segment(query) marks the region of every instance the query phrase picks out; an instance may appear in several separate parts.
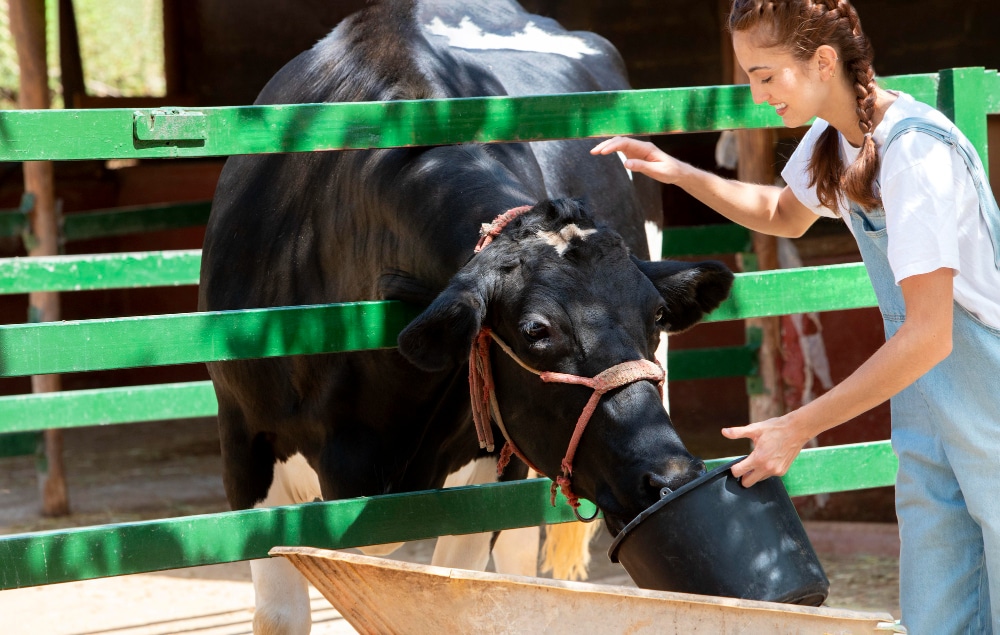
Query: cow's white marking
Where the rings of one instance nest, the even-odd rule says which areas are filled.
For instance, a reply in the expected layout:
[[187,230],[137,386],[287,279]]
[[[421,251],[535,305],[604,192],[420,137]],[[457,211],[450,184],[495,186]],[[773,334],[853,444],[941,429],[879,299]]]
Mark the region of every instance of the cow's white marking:
[[561,257],[569,247],[572,239],[577,238],[584,240],[590,235],[596,232],[596,229],[581,230],[576,224],[568,224],[558,232],[544,231],[538,231],[537,236],[556,249],[557,252]]
[[[627,161],[627,156],[623,152],[619,151],[617,154],[623,164]],[[632,171],[626,167],[626,171],[630,180],[630,181],[634,181]]]
[[547,32],[529,21],[522,32],[506,34],[486,33],[467,16],[462,19],[457,27],[446,25],[439,17],[435,17],[426,27],[431,34],[447,38],[451,47],[474,50],[514,50],[556,54],[580,60],[584,55],[598,55],[602,52],[588,45],[584,39],[574,36]]
[[[250,561],[255,598],[254,633],[280,633],[309,634],[311,626],[311,611],[307,581],[286,558],[272,558]],[[286,460],[275,464],[273,480],[265,499],[256,504],[255,508],[280,506],[310,502],[321,498],[321,488],[317,474],[302,455],[297,453]],[[388,555],[403,543],[386,545],[375,545],[363,548],[362,552],[372,555]]]
[[[647,219],[645,226],[648,247],[651,260],[658,261],[662,259],[663,243],[663,229],[655,222]],[[655,353],[655,358],[664,370],[667,378],[669,375],[669,368],[667,362],[669,343],[668,335],[664,331],[660,337],[660,343]],[[669,393],[668,388],[669,383],[666,379],[663,383],[663,397],[662,402],[666,412],[670,413]]]
[[[254,633],[297,633],[308,634],[311,627],[311,612],[307,581],[285,557],[250,561],[255,596]],[[312,501],[322,496],[318,476],[301,454],[295,454],[286,461],[275,464],[272,483],[264,500],[256,504],[256,508],[295,504]]]

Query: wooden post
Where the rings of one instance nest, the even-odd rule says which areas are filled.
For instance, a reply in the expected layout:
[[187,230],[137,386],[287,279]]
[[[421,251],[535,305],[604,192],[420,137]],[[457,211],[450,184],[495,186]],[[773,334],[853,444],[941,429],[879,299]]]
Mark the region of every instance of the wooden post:
[[[20,84],[19,107],[23,109],[46,109],[50,106],[46,52],[45,0],[9,0],[9,13],[11,30],[16,46],[20,70]],[[59,250],[59,232],[55,201],[53,163],[36,161],[23,163],[25,191],[35,195],[35,207],[30,215],[32,244],[28,245],[28,256],[55,256]],[[60,516],[70,513],[62,454],[62,435],[60,430],[46,430],[44,434],[44,460],[40,461],[39,482],[42,499],[42,514],[46,516]],[[58,293],[30,293],[28,318],[31,322],[54,321],[61,319]],[[59,375],[32,376],[32,390],[37,393],[58,391],[61,387]]]
[[74,7],[72,0],[59,0],[58,5],[59,46],[61,79],[64,108],[79,108],[78,101],[80,96],[85,94],[85,81],[79,44],[79,40]]
[[[747,318],[746,329],[760,329],[761,343],[759,353],[760,390],[749,395],[750,419],[753,423],[785,414],[784,393],[781,374],[781,317]],[[773,184],[775,180],[774,161],[775,134],[771,130],[742,130],[737,133],[739,161],[737,173],[739,180],[752,183]],[[756,270],[770,270],[779,268],[776,237],[751,231],[752,246],[756,259]]]
[[[760,371],[759,390],[749,391],[749,415],[752,423],[785,414],[784,393],[781,374],[781,321],[779,317],[746,319],[746,330],[757,329],[760,333],[759,365]],[[776,136],[773,130],[737,130],[738,157],[737,178],[742,181],[769,185],[775,183],[776,175],[774,166]],[[739,84],[748,84],[748,77],[736,62],[732,49],[731,36],[726,25],[732,0],[719,0],[722,36],[722,53],[724,81]],[[756,258],[755,269],[760,270],[779,269],[777,243],[776,237],[751,231],[752,247]]]
[[187,8],[182,6],[183,0],[163,0],[162,10],[164,30],[164,58],[165,92],[167,99],[186,92],[186,88],[183,81],[182,39],[183,35],[182,12]]

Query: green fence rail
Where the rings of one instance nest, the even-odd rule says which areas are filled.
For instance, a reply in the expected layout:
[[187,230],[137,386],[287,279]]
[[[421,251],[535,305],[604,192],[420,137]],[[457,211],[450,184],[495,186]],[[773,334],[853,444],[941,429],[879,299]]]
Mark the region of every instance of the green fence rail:
[[[394,347],[397,333],[417,315],[417,309],[395,301],[366,302],[73,321],[6,325],[0,326],[0,377],[88,371],[316,353],[325,353]],[[737,274],[731,296],[705,320],[716,321],[806,312],[837,310],[873,306],[876,298],[861,264],[850,264]]]
[[211,381],[195,381],[126,387],[105,388],[16,395],[0,397],[0,417],[3,432],[28,432],[41,430],[194,418],[217,416],[218,405]]
[[[512,98],[487,98],[371,104],[319,104],[179,110],[8,111],[0,113],[0,161],[196,157],[452,143],[537,140],[631,134],[656,134],[781,126],[772,111],[754,106],[746,86],[711,87]],[[568,506],[548,507],[548,480],[379,497],[0,537],[0,589],[263,557],[274,544],[348,547],[572,520]],[[6,376],[389,347],[414,311],[395,302],[359,303],[0,327],[0,376]],[[731,298],[709,318],[714,320],[874,306],[874,295],[860,264],[738,275]],[[902,90],[940,108],[960,125],[986,160],[986,114],[1000,113],[1000,82],[995,71],[974,68],[881,79],[883,86]],[[892,485],[897,464],[887,442],[804,450],[783,479],[793,496]],[[108,289],[132,275],[114,272],[115,263],[93,261],[76,267],[104,267],[88,274],[53,273],[67,261],[50,262],[51,276],[41,275],[27,263],[8,264],[21,274],[0,277],[4,293],[21,293],[43,284],[50,290],[83,289],[79,278],[98,279]],[[136,257],[135,271],[146,269],[150,286],[191,277],[195,253],[174,260],[188,269],[161,274],[167,255]],[[187,412],[210,410],[206,382],[164,388],[202,399]],[[73,408],[73,399],[105,399],[103,413],[130,399],[127,388],[115,394],[65,396],[64,408]],[[121,342],[129,342],[132,351],[119,351]],[[26,395],[20,406],[33,408]],[[22,286],[10,279],[31,279]]]
[[[206,225],[211,205],[211,201],[196,201],[192,202],[112,208],[67,214],[62,217],[61,235],[64,242],[69,242],[199,226]],[[34,204],[30,203],[16,210],[0,211],[0,237],[22,236],[29,229],[28,214]]]
[[[4,434],[99,425],[119,424],[216,416],[218,406],[211,381],[195,381],[126,387],[92,389],[6,396],[0,398],[0,429]],[[690,380],[751,375],[757,368],[756,345],[670,351],[667,355],[671,381]],[[7,455],[20,455],[34,451],[35,439],[25,438]]]
[[[237,107],[23,111],[0,112],[0,161],[202,157],[250,154],[446,144],[473,141],[487,142],[596,137],[620,134],[658,134],[783,126],[773,110],[756,106],[746,85],[602,92],[522,97],[489,97],[465,99]],[[884,86],[905,91],[952,114],[979,149],[985,148],[985,123],[976,119],[984,103],[991,113],[1000,99],[997,71],[966,67],[928,74],[880,78]],[[954,104],[969,104],[967,110]]]
[[201,250],[172,250],[155,252],[113,253],[61,256],[0,258],[0,294],[21,294],[37,291],[74,291],[169,286],[198,285]]
[[[329,548],[342,548],[423,539],[443,535],[472,533],[571,521],[574,515],[560,495],[558,507],[549,506],[549,480],[533,480],[269,508],[0,537],[0,590],[70,581],[267,557],[267,550],[276,545],[306,545]],[[892,485],[895,474],[896,461],[886,441],[804,450],[783,479],[792,496]],[[710,469],[727,459],[718,459],[708,462]]]

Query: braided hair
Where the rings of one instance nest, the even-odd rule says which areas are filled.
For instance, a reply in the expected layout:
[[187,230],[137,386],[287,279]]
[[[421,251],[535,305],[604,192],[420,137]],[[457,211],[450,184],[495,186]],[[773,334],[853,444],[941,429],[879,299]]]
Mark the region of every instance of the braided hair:
[[826,207],[836,210],[842,194],[868,210],[881,205],[874,187],[879,168],[878,150],[872,137],[876,97],[876,85],[872,63],[873,51],[869,40],[862,30],[857,12],[848,0],[734,0],[729,20],[729,28],[732,33],[752,30],[762,46],[784,48],[798,61],[810,60],[821,45],[834,47],[843,63],[845,72],[852,79],[857,103],[858,124],[864,139],[859,155],[853,163],[845,167],[840,158],[840,145],[838,131],[829,125],[818,140],[809,163],[810,186],[815,186],[819,200]]

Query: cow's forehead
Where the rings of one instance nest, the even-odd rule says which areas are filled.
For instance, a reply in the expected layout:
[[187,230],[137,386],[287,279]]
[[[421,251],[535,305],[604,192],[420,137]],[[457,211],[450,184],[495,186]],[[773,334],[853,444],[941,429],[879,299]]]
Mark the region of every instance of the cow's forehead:
[[557,33],[544,30],[529,20],[523,30],[494,33],[485,31],[468,16],[463,17],[457,25],[448,25],[437,15],[425,27],[430,34],[447,38],[450,47],[474,50],[516,50],[561,55],[575,59],[582,59],[584,55],[601,55],[600,51],[590,46],[583,38],[565,33]]
[[629,311],[646,307],[656,294],[653,287],[642,284],[643,274],[630,260],[628,251],[620,241],[604,240],[613,237],[597,229],[586,229],[570,223],[557,230],[538,230],[528,251],[522,254],[522,275],[514,278],[519,281],[509,288],[514,294],[508,297],[520,311],[534,305],[554,307],[549,304],[554,302],[565,310],[570,307],[583,307],[594,301],[612,312]]
[[597,229],[582,229],[574,223],[566,224],[562,229],[555,231],[551,231],[539,230],[536,235],[546,243],[554,248],[559,256],[563,256],[569,247],[573,239],[586,240],[587,237],[597,232]]
[[571,221],[561,225],[542,227],[535,227],[526,232],[521,243],[523,251],[521,255],[522,260],[534,261],[539,264],[542,270],[570,272],[568,271],[588,271],[594,266],[609,267],[615,269],[621,264],[627,264],[629,260],[629,250],[618,234],[605,228],[595,227],[588,222],[580,223]]

